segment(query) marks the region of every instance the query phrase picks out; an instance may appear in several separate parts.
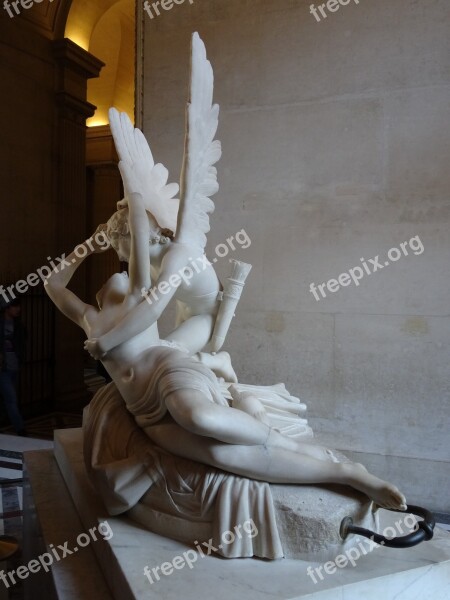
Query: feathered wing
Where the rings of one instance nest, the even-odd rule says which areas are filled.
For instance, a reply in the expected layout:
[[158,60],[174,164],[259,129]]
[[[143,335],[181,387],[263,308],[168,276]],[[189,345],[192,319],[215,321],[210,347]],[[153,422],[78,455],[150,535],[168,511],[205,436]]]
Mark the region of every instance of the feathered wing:
[[152,153],[145,137],[139,129],[134,128],[127,114],[118,112],[115,108],[111,108],[109,112],[110,126],[120,161],[129,163],[133,168],[134,182],[143,197],[146,210],[153,215],[161,228],[168,228],[175,232],[179,205],[180,200],[174,197],[179,192],[179,186],[175,183],[167,184],[169,172],[161,163],[155,163]]
[[215,207],[211,198],[218,190],[217,171],[214,165],[221,157],[221,142],[214,139],[218,126],[219,105],[212,104],[214,79],[211,64],[207,59],[205,46],[198,34],[194,32],[192,41],[190,96],[187,108],[187,117],[185,149],[181,179],[181,198],[178,219],[176,241],[189,244],[203,250],[206,244],[206,233],[210,230],[209,217]]

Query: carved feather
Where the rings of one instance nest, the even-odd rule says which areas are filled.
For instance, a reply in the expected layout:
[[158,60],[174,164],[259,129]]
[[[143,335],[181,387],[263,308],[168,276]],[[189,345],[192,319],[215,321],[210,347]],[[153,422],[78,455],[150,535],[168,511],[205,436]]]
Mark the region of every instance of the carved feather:
[[177,218],[180,200],[175,197],[179,190],[179,185],[175,183],[167,184],[169,173],[166,167],[160,163],[155,164],[153,156],[146,138],[139,129],[134,128],[127,114],[118,112],[115,108],[111,108],[109,112],[110,125],[115,144],[120,160],[129,163],[133,168],[133,173],[137,185],[143,198],[146,210],[152,214],[161,228],[167,228],[176,231]]
[[186,113],[187,117],[185,149],[183,164],[181,187],[181,198],[176,238],[177,242],[190,244],[203,250],[206,244],[206,234],[210,229],[209,216],[214,210],[215,206],[210,197],[217,193],[219,186],[217,180],[217,170],[213,165],[219,161],[222,153],[220,141],[214,139],[218,127],[219,105],[212,105],[214,80],[211,64],[207,59],[205,46],[198,34],[194,33],[192,39],[192,49],[190,95]]

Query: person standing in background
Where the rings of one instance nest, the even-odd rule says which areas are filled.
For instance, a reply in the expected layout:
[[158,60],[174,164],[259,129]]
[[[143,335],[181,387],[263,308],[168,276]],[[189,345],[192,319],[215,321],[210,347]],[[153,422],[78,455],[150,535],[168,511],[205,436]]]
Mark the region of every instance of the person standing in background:
[[0,396],[2,400],[10,421],[17,434],[21,436],[26,436],[27,434],[25,430],[24,423],[18,407],[17,388],[20,366],[24,360],[25,352],[25,343],[26,335],[25,330],[20,320],[20,316],[21,308],[19,299],[15,299],[4,308],[0,315]]

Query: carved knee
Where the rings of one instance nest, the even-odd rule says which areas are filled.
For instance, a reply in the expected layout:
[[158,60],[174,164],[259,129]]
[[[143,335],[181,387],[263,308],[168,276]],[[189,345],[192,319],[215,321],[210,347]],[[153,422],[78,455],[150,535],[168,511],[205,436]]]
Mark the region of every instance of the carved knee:
[[208,405],[197,405],[190,408],[187,415],[187,420],[188,422],[186,426],[189,430],[196,434],[210,437],[214,437],[214,431],[217,420],[217,416],[214,415],[213,412]]
[[214,424],[216,420],[211,409],[211,404],[206,399],[203,403],[198,397],[189,398],[187,394],[179,395],[175,393],[166,398],[166,405],[170,413],[177,423],[189,431],[198,435],[207,436],[213,436]]

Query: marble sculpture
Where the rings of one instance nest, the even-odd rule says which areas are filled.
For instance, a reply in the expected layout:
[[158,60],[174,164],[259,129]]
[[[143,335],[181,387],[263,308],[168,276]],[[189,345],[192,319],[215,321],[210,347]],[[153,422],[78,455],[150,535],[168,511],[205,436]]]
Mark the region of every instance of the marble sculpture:
[[[304,413],[306,407],[280,384],[272,386],[249,386],[238,382],[229,354],[221,350],[243,286],[251,266],[234,260],[229,284],[223,287],[205,254],[206,236],[214,204],[211,198],[218,190],[216,165],[221,156],[221,144],[215,138],[218,125],[219,107],[213,103],[213,71],[200,36],[193,34],[191,78],[181,185],[168,184],[168,170],[155,161],[143,133],[133,127],[128,117],[111,108],[110,124],[120,161],[119,166],[124,186],[124,198],[106,225],[101,226],[121,259],[129,262],[129,272],[114,274],[97,293],[98,308],[85,303],[68,289],[69,282],[83,260],[73,252],[68,258],[69,267],[50,275],[44,288],[57,307],[86,333],[85,348],[105,366],[113,381],[99,392],[86,412],[84,426],[85,462],[90,475],[111,515],[127,512],[151,528],[158,528],[154,510],[166,510],[166,535],[177,537],[171,522],[201,535],[206,513],[212,516],[216,531],[234,524],[237,518],[259,518],[260,534],[257,540],[240,540],[222,551],[223,556],[264,556],[272,559],[285,555],[273,513],[270,484],[341,484],[356,489],[379,506],[406,510],[406,499],[395,486],[372,475],[360,464],[352,463],[331,450],[314,443]],[[158,320],[172,298],[177,299],[177,325],[167,339],[159,339]],[[87,250],[87,255],[105,250],[100,245]]]

